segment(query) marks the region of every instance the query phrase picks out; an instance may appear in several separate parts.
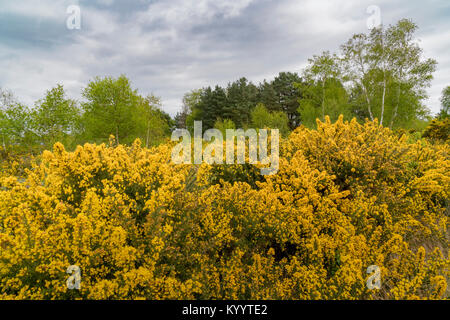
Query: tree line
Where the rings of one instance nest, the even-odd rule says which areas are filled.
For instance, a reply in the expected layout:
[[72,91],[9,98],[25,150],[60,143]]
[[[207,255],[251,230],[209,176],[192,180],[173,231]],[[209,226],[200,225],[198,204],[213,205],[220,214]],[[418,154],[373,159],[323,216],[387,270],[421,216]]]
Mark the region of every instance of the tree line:
[[[97,77],[90,81],[82,91],[83,102],[79,102],[68,97],[62,84],[52,88],[31,108],[17,101],[13,94],[7,90],[0,90],[0,142],[3,149],[20,148],[30,151],[40,151],[60,141],[68,148],[87,142],[101,143],[109,141],[111,134],[117,144],[121,143],[128,144],[138,138],[147,146],[157,145],[170,136],[171,131],[176,127],[192,129],[194,121],[202,119],[204,130],[214,127],[224,131],[229,128],[278,128],[284,136],[300,125],[315,127],[317,118],[323,120],[328,115],[333,122],[342,114],[346,120],[354,117],[359,121],[378,119],[380,125],[423,131],[430,120],[430,112],[424,102],[427,97],[426,90],[430,85],[437,62],[423,57],[423,51],[415,37],[418,26],[409,19],[402,19],[392,26],[374,28],[367,33],[355,34],[334,53],[327,51],[312,57],[301,73],[281,72],[272,80],[255,84],[243,77],[223,87],[216,85],[190,91],[184,95],[182,108],[173,119],[161,109],[161,99],[153,94],[143,95],[133,88],[129,79],[124,75],[117,77]],[[449,123],[450,86],[443,91],[442,108],[428,136],[448,137]]]
[[116,143],[130,143],[139,137],[147,147],[156,145],[163,141],[172,131],[174,123],[170,116],[161,109],[160,99],[152,94],[145,96],[140,95],[137,90],[132,88],[130,81],[125,75],[116,78],[110,77],[97,77],[88,83],[81,93],[85,101],[80,103],[68,97],[62,85],[58,85],[47,91],[44,97],[36,102],[33,109],[19,102],[9,90],[0,90],[0,139],[4,149],[11,148],[34,152],[49,148],[56,142],[62,142],[67,148],[73,148],[77,145],[87,142],[101,143],[109,141],[112,134]]
[[190,128],[194,120],[202,120],[206,127],[221,126],[225,123],[229,126],[246,127],[255,125],[255,120],[252,114],[256,109],[259,116],[258,125],[273,124],[274,113],[283,112],[287,119],[280,119],[275,123],[281,127],[288,126],[291,130],[301,124],[310,127],[315,127],[317,117],[323,121],[327,114],[334,122],[342,113],[347,120],[356,117],[359,121],[378,119],[380,124],[392,128],[423,129],[430,116],[430,110],[423,104],[427,96],[426,89],[430,86],[437,63],[434,59],[425,59],[415,36],[418,26],[409,19],[402,19],[392,26],[374,28],[367,33],[355,34],[334,53],[326,51],[309,59],[307,67],[301,73],[281,72],[273,80],[255,84],[244,78],[229,83],[226,87],[217,86],[193,90],[184,96],[182,109],[177,115],[175,120],[178,126]]

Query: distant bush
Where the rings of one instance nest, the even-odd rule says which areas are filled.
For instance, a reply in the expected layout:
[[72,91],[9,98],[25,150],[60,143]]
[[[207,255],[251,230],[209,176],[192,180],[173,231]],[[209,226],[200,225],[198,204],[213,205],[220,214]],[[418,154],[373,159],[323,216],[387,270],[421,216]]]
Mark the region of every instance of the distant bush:
[[447,118],[439,119],[432,120],[431,122],[426,129],[423,135],[423,137],[428,138],[433,141],[448,142],[450,139],[450,119],[448,116]]

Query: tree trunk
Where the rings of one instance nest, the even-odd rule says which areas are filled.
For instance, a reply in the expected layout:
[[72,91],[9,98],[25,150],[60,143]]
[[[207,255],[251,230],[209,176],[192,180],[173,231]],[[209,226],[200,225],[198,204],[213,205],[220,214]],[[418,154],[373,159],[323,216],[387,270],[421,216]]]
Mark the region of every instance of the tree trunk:
[[381,111],[380,122],[380,126],[384,125],[383,124],[384,112],[385,104],[386,86],[385,71],[383,71],[383,92],[382,96]]
[[383,65],[383,90],[381,106],[380,125],[381,126],[383,125],[384,113],[385,105],[386,85],[386,59],[385,54],[383,36],[384,38],[384,31],[381,36],[382,53]]
[[324,100],[325,90],[325,79],[323,79],[322,84],[322,111],[323,121],[325,121],[325,104]]
[[361,80],[361,82],[363,89],[364,95],[365,93],[366,101],[368,106],[368,110],[371,122],[372,121],[374,120],[373,115],[371,110],[371,106],[370,101],[367,90],[365,86],[362,82]]
[[374,120],[372,112],[371,107],[369,96],[365,84],[364,86],[363,80],[365,73],[364,64],[361,56],[359,54],[359,60],[360,70],[362,73],[361,79],[360,79],[363,90],[366,100],[368,108],[370,119],[372,121]]
[[147,126],[146,141],[146,148],[150,147],[149,146],[149,139],[150,127],[150,123],[149,121]]
[[397,93],[397,98],[396,105],[394,109],[393,115],[390,123],[389,128],[392,129],[394,122],[395,119],[397,115],[399,105],[400,91],[400,83],[398,84]]

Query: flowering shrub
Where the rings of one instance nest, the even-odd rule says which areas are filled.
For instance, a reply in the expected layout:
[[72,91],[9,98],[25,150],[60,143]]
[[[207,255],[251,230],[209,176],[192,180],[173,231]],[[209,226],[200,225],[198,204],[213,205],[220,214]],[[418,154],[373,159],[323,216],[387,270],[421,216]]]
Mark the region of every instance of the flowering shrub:
[[450,140],[450,118],[449,117],[442,119],[438,119],[432,120],[428,127],[426,129],[423,135],[423,137],[428,138],[433,141],[443,142],[447,142],[447,144]]
[[[444,298],[450,273],[448,214],[450,183],[449,146],[420,141],[411,144],[375,122],[343,122],[341,117],[336,123],[319,122],[317,131],[299,127],[280,146],[280,166],[276,175],[257,178],[253,166],[174,165],[171,161],[171,143],[148,149],[142,148],[139,141],[128,147],[85,144],[68,153],[60,143],[42,154],[42,160],[25,173],[25,182],[10,173],[0,178],[0,297],[4,299],[338,299],[393,299]],[[366,268],[375,264],[381,268],[381,290],[368,290]],[[66,268],[75,264],[82,270],[80,290],[68,290]],[[239,174],[239,179],[232,180],[233,171]]]
[[8,176],[13,175],[17,177],[23,177],[26,168],[30,169],[34,160],[37,159],[33,155],[28,153],[18,152],[19,153],[9,151],[0,146],[0,177],[4,177]]

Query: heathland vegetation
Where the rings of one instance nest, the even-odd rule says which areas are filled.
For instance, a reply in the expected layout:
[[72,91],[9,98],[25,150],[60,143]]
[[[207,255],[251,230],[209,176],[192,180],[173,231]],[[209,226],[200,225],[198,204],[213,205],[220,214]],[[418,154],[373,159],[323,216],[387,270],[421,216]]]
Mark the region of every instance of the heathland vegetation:
[[[82,102],[68,97],[62,84],[50,89],[32,106],[26,106],[6,88],[0,92],[0,298],[5,299],[336,299],[440,299],[449,297],[450,266],[449,247],[450,143],[450,86],[443,90],[440,113],[433,117],[425,103],[437,61],[424,58],[415,36],[417,25],[405,19],[392,26],[375,28],[368,33],[354,35],[334,53],[326,52],[311,58],[302,73],[281,72],[274,79],[255,84],[243,78],[226,85],[194,89],[184,96],[182,109],[173,119],[163,111],[160,98],[152,94],[142,95],[125,75],[118,77],[98,77],[90,81],[82,91]],[[255,128],[279,128],[281,135],[278,173],[262,177],[258,165],[244,164],[226,165],[176,164],[171,161],[171,132],[176,128],[193,129],[194,121],[202,120],[204,129]],[[81,290],[68,290],[66,270],[72,264],[81,268]],[[371,290],[366,285],[367,267],[377,265],[381,271],[381,290]]]

